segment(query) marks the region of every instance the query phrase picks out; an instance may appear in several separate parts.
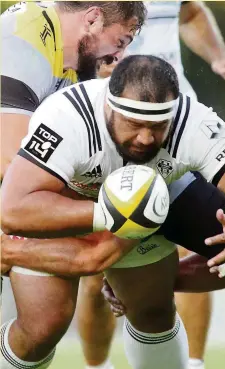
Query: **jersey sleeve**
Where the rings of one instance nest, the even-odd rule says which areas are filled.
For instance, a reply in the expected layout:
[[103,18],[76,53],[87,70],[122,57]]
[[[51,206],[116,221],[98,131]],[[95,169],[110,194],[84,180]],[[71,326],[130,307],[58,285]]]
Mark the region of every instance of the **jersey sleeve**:
[[192,169],[200,172],[203,176],[208,182],[212,182],[214,178],[225,166],[225,123],[222,119],[217,116],[217,114],[210,109],[208,109],[208,113],[196,128],[192,130],[192,134],[189,143],[189,149],[190,161]]
[[83,123],[82,119],[74,109],[71,113],[71,109],[69,101],[61,94],[56,93],[45,100],[36,111],[33,115],[30,121],[28,134],[23,140],[18,154],[58,178],[66,184],[71,180],[84,156],[82,158],[82,144],[85,140],[83,129]]
[[[2,29],[1,78],[1,100],[2,112],[9,113],[14,112],[20,114],[32,115],[32,114],[43,99],[48,94],[49,86],[51,85],[52,73],[51,66],[48,60],[38,47],[40,43],[40,32],[39,28],[33,29],[28,22],[25,18],[23,28],[23,19],[26,15],[26,9],[23,9],[24,13],[21,14],[21,9],[17,9],[15,13],[9,12],[4,13],[1,17]],[[32,42],[29,42],[26,36],[30,31],[32,38]]]

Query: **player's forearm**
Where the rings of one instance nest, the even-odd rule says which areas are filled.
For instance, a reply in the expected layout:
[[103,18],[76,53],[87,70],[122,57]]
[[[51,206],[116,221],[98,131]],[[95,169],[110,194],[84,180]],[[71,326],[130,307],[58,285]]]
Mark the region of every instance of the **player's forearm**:
[[18,239],[14,240],[3,234],[1,238],[2,249],[1,247],[2,256],[1,260],[2,264],[21,266],[22,267],[46,272],[61,276],[73,278],[75,276],[89,275],[99,273],[108,268],[131,250],[135,246],[138,241],[130,240],[123,240],[116,237],[108,231],[101,232],[81,238],[70,237],[70,238],[39,240],[41,239]]
[[225,44],[223,38],[214,18],[210,10],[207,7],[203,6],[198,8],[199,9],[193,17],[192,17],[186,22],[180,25],[180,35],[182,39],[189,48],[195,53],[201,57],[210,64],[214,61],[223,58],[225,55]]
[[[5,238],[2,244],[2,263],[13,266],[14,265],[45,272],[61,276],[69,277],[71,278],[80,275],[87,275],[97,273],[95,260],[91,252],[90,248],[84,240],[73,238],[68,238],[49,240],[51,239],[43,240],[34,239],[20,240],[10,240]],[[87,248],[90,250],[90,257],[87,259]]]
[[47,191],[39,191],[27,195],[11,207],[3,207],[2,212],[2,228],[5,234],[14,234],[29,237],[46,238],[74,236],[80,233],[87,233],[92,231],[93,227],[93,215],[94,201],[82,201],[70,199],[59,194]]
[[218,275],[210,273],[207,264],[207,259],[197,254],[194,254],[182,259],[180,262],[179,274],[176,280],[175,288],[175,292],[180,292],[195,293],[206,292],[223,289],[225,288],[225,278],[223,279],[218,278]]

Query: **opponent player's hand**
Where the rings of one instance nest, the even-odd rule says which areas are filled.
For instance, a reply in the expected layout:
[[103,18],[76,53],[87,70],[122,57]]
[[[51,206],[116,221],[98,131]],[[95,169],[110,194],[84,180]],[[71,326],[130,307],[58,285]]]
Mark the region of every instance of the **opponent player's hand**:
[[[210,268],[210,272],[213,273],[218,273],[219,278],[225,277],[225,247],[224,250],[217,255],[211,259],[207,263]],[[225,244],[225,215],[223,210],[219,209],[216,214],[216,216],[218,220],[221,224],[223,228],[223,233],[220,234],[213,237],[207,238],[205,241],[206,245],[211,246],[215,245],[216,244]]]
[[225,79],[225,55],[224,58],[216,60],[211,64],[211,69],[212,67],[213,72],[219,75],[224,79]]
[[102,294],[103,294],[105,299],[110,305],[111,310],[116,317],[120,317],[124,315],[126,313],[126,309],[125,307],[120,300],[116,298],[113,291],[106,278],[104,276],[103,281]]

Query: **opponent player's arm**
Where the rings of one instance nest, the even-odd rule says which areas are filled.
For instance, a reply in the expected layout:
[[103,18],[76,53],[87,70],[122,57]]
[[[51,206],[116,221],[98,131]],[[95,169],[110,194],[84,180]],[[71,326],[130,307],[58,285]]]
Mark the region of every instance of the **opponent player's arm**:
[[2,252],[1,263],[10,270],[12,265],[15,265],[27,268],[46,272],[61,276],[70,277],[99,273],[108,268],[122,257],[134,247],[137,241],[132,240],[123,240],[118,238],[109,232],[106,231],[80,238],[70,238],[38,240],[39,239],[12,239],[4,234],[1,238],[1,254]]
[[215,73],[219,74],[225,79],[225,44],[219,28],[213,15],[209,8],[200,1],[191,1],[189,2],[184,2],[181,7],[180,18],[180,33],[181,37],[187,46],[195,53],[201,57],[210,64]]
[[179,265],[179,271],[178,275],[176,279],[175,288],[175,292],[184,292],[191,293],[208,292],[223,289],[225,288],[225,279],[219,279],[216,274],[211,274],[207,265],[207,259],[197,254],[193,254],[180,260]]

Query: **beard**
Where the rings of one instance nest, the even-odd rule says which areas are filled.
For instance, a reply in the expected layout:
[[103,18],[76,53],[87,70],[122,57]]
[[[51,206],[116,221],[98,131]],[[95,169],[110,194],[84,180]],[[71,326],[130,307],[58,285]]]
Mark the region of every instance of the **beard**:
[[132,149],[133,145],[131,141],[128,141],[122,144],[119,141],[117,137],[115,126],[114,116],[114,112],[113,111],[110,117],[110,118],[107,122],[107,128],[110,136],[115,145],[117,151],[120,156],[127,162],[131,162],[135,164],[144,164],[149,162],[154,158],[155,158],[158,153],[163,146],[165,144],[163,143],[160,145],[154,143],[150,145],[145,145],[141,144],[135,145],[135,148],[139,149],[140,151]]
[[96,78],[97,64],[97,59],[95,55],[90,51],[91,49],[91,44],[92,42],[90,36],[84,36],[80,41],[78,47],[78,63],[77,74],[78,72],[79,81],[83,81],[92,79]]

